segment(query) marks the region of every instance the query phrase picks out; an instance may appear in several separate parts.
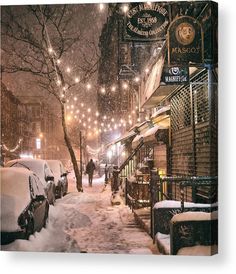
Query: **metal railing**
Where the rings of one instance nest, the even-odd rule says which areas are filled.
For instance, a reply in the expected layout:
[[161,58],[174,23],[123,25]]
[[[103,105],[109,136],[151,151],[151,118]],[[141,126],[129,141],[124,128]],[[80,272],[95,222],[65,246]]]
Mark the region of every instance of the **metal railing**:
[[141,208],[146,207],[150,207],[151,225],[151,236],[154,224],[154,215],[153,208],[156,203],[160,201],[167,200],[175,200],[181,202],[181,212],[184,212],[184,202],[203,203],[207,203],[211,204],[217,201],[218,193],[218,177],[207,177],[203,176],[197,177],[160,177],[155,169],[148,174],[141,175],[134,177],[132,181],[126,178],[125,193],[125,199],[126,203],[132,210]]

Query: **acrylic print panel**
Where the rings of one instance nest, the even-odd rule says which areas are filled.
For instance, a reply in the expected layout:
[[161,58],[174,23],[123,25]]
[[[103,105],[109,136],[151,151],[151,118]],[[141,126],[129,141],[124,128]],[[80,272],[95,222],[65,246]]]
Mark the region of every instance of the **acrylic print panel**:
[[37,5],[1,6],[1,50],[2,56],[1,111],[1,249],[9,251],[32,251],[49,252],[167,255],[212,255],[218,252],[218,81],[217,37],[218,7],[214,1],[173,1],[169,2],[155,2]]

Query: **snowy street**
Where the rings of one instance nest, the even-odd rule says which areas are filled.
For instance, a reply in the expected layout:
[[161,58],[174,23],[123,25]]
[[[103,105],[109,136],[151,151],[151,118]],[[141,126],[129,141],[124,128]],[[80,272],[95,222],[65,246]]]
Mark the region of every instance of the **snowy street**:
[[4,250],[32,251],[65,252],[105,253],[119,253],[148,254],[157,253],[155,247],[152,243],[152,238],[148,235],[135,224],[133,215],[130,209],[126,205],[115,206],[111,206],[110,199],[111,196],[110,185],[104,191],[104,178],[95,178],[93,182],[93,187],[88,187],[88,182],[87,177],[83,177],[83,183],[84,193],[78,193],[75,186],[73,175],[69,176],[69,193],[61,199],[57,200],[55,206],[50,206],[49,215],[49,221],[45,230],[45,228],[30,237],[29,241],[23,240],[18,240],[1,248]]

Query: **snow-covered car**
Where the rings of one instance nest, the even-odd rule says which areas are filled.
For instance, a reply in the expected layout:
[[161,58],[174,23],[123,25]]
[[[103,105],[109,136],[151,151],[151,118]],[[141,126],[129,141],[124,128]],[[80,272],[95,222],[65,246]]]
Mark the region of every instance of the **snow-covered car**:
[[23,167],[32,171],[39,177],[44,187],[49,203],[50,204],[54,204],[55,202],[55,189],[54,176],[46,160],[38,159],[16,159],[10,161],[6,163],[5,167],[18,167],[22,168]]
[[28,239],[30,235],[46,226],[47,218],[48,220],[49,204],[44,189],[43,185],[38,176],[31,171],[24,168],[8,168],[4,167],[0,168],[1,188],[1,244],[6,244],[11,242],[16,239]]
[[47,162],[54,175],[55,188],[56,198],[60,198],[68,193],[68,181],[67,176],[68,172],[65,169],[61,161],[57,160],[47,160]]

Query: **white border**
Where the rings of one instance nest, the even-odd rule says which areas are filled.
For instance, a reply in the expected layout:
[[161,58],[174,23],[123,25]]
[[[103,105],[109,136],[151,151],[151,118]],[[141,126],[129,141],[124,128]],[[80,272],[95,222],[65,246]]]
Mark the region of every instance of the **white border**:
[[[2,273],[29,273],[33,274],[54,273],[80,273],[84,274],[89,273],[113,273],[136,274],[171,273],[175,274],[182,273],[189,273],[193,274],[206,273],[233,273],[232,267],[235,266],[235,249],[236,245],[235,236],[236,235],[235,222],[236,215],[234,210],[236,197],[236,182],[235,178],[236,165],[235,144],[236,140],[235,131],[235,104],[236,82],[235,64],[236,60],[235,52],[236,44],[235,25],[236,19],[235,6],[235,1],[229,0],[218,0],[219,6],[219,18],[220,24],[219,28],[220,58],[219,73],[220,71],[219,114],[219,162],[220,166],[219,173],[220,177],[219,181],[220,185],[220,226],[219,230],[220,234],[220,254],[212,257],[182,257],[160,256],[117,255],[68,254],[52,253],[0,252],[0,265]],[[63,3],[69,3],[120,2],[128,2],[126,1],[62,1],[20,0],[16,1],[8,0],[0,0],[0,5],[20,4]]]

